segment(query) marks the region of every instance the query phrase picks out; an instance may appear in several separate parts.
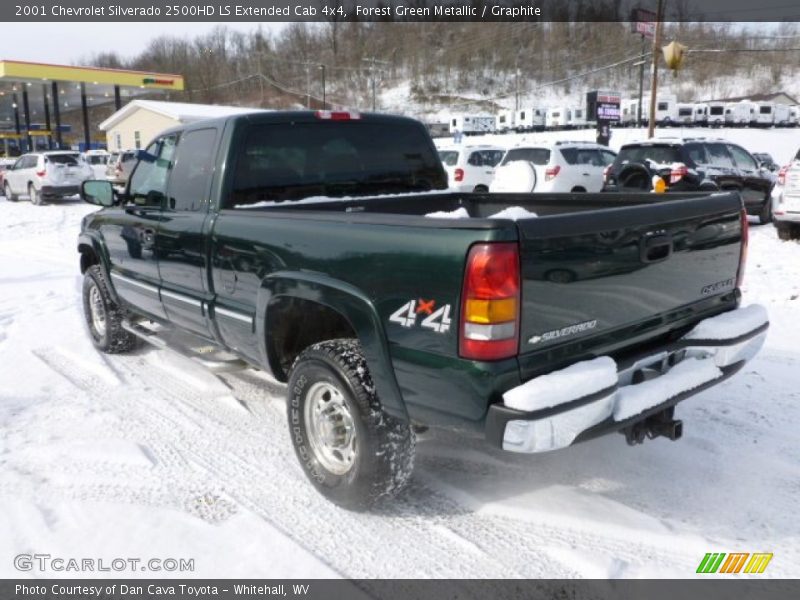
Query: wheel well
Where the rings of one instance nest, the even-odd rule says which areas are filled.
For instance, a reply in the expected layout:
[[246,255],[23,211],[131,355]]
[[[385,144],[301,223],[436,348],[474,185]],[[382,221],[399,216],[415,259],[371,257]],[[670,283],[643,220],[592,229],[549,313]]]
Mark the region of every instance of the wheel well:
[[481,193],[488,192],[488,187],[482,184],[481,184],[474,187],[473,192]]
[[80,269],[82,274],[86,272],[87,269],[93,265],[100,263],[98,256],[90,246],[84,244],[79,246],[80,258]]
[[573,193],[585,193],[586,191],[586,189],[584,187],[580,186],[575,186],[577,187],[573,187],[571,191]]
[[271,367],[276,378],[280,381],[287,381],[288,373],[295,359],[305,348],[319,342],[332,339],[356,337],[355,330],[347,319],[334,309],[316,302],[299,298],[280,297],[270,303],[267,314],[267,349]]

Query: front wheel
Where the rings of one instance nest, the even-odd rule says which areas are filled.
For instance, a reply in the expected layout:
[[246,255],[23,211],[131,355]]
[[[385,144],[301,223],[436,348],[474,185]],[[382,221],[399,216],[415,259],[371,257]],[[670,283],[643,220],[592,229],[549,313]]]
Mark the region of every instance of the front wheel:
[[415,442],[410,423],[387,414],[378,397],[359,343],[353,339],[338,339],[320,342],[304,350],[294,363],[288,384],[287,415],[293,445],[304,472],[316,489],[332,502],[350,510],[365,510],[381,500],[393,496],[403,488],[412,473]]
[[105,353],[121,353],[134,349],[137,345],[137,338],[122,327],[124,312],[114,301],[110,294],[105,274],[99,265],[92,265],[85,271],[82,291],[84,314],[88,330],[94,346]]
[[8,182],[4,182],[4,194],[7,200],[11,202],[17,202],[18,198],[15,194],[12,193],[11,188]]

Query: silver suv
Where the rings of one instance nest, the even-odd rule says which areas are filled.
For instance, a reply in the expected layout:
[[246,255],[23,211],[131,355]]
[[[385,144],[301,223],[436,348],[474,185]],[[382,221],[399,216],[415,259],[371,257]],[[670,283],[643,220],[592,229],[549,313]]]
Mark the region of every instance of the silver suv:
[[33,204],[38,205],[46,200],[59,199],[78,194],[83,181],[92,178],[93,174],[91,167],[81,160],[77,152],[61,151],[49,151],[22,155],[5,173],[3,185],[4,194],[9,201],[17,201],[20,196],[27,196]]

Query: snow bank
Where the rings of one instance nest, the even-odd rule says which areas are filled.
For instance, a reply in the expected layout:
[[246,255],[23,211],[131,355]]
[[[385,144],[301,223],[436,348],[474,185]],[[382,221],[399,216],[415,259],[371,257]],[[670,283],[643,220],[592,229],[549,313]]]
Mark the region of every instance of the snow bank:
[[700,323],[683,338],[686,339],[713,340],[730,339],[744,335],[760,327],[768,322],[768,313],[762,305],[753,304],[746,307],[731,311],[705,320]]
[[426,214],[425,217],[431,218],[446,219],[467,219],[471,217],[468,212],[465,208],[461,207],[457,209],[452,211],[438,211]]
[[722,372],[716,366],[712,360],[706,359],[687,358],[671,369],[667,374],[642,383],[621,388],[618,392],[613,414],[616,421],[621,421],[638,414],[679,394],[693,389],[722,376]]
[[507,219],[515,220],[534,218],[539,216],[535,213],[518,206],[512,206],[498,212],[488,218]]
[[614,360],[609,357],[599,357],[594,359],[577,363],[559,371],[537,377],[503,394],[504,402],[508,407],[523,411],[532,411],[551,407],[584,397],[613,386],[618,382],[617,366]]

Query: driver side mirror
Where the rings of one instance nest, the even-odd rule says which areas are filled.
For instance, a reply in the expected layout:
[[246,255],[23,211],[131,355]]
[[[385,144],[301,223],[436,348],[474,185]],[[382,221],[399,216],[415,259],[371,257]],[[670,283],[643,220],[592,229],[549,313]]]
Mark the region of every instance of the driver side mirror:
[[87,180],[82,183],[81,188],[81,198],[87,203],[104,207],[109,207],[115,204],[114,190],[111,182],[98,180]]

